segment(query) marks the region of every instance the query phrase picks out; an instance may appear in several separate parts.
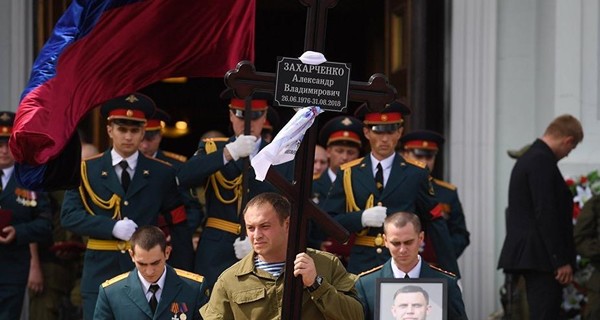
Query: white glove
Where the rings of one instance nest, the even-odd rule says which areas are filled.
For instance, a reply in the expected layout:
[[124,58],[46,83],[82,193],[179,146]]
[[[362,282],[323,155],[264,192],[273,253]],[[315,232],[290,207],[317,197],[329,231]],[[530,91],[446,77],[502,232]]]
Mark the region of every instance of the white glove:
[[382,206],[376,206],[370,208],[363,211],[361,218],[361,222],[364,227],[379,227],[383,226],[384,221],[386,217],[387,208]]
[[239,259],[241,259],[244,257],[253,250],[248,237],[247,237],[243,240],[242,241],[239,237],[237,238],[236,238],[233,245],[236,257]]
[[113,228],[112,232],[113,236],[119,239],[126,241],[128,241],[136,230],[138,226],[137,225],[133,220],[129,220],[128,218],[125,218],[122,220],[117,221]]
[[257,138],[251,135],[239,135],[234,142],[229,143],[225,146],[229,152],[233,159],[237,161],[240,158],[249,156],[254,150],[256,146],[256,142]]

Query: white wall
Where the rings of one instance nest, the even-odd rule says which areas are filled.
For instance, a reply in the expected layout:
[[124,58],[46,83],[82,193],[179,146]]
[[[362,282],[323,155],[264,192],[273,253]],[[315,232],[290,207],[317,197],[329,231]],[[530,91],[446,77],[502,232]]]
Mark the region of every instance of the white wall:
[[598,106],[600,42],[598,0],[480,0],[454,0],[452,12],[452,63],[450,141],[450,180],[459,187],[472,242],[460,262],[463,278],[465,302],[470,319],[483,319],[500,307],[498,290],[503,281],[503,274],[495,269],[505,235],[504,210],[507,204],[508,181],[514,161],[505,154],[508,149],[518,149],[541,135],[547,125],[555,116],[565,113],[573,114],[581,120],[585,131],[585,140],[568,158],[561,161],[560,166],[565,175],[585,174],[594,169],[600,169],[600,110]]
[[28,80],[32,59],[32,2],[28,0],[4,0],[0,2],[0,110],[16,110],[20,99],[20,95]]
[[459,261],[462,276],[463,295],[469,319],[483,319],[495,309],[494,282],[495,267],[494,248],[495,219],[494,208],[494,186],[495,120],[496,54],[497,5],[495,0],[485,1],[453,0],[452,18],[451,101],[449,145],[450,153],[450,181],[458,186],[467,222],[467,226],[471,234],[471,243]]

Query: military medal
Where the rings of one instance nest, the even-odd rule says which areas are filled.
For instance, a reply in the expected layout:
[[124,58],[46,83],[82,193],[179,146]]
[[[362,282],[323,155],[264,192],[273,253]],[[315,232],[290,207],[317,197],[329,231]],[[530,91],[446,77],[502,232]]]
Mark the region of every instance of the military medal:
[[32,191],[31,192],[31,198],[30,203],[32,207],[36,207],[37,205],[36,197],[36,193]]
[[188,312],[188,310],[187,306],[185,302],[183,302],[180,309],[181,312],[180,317],[181,320],[186,320],[187,318],[186,312]]
[[179,315],[178,317],[179,309],[179,304],[177,302],[173,302],[171,305],[170,311],[173,313],[173,318],[172,316],[171,320],[180,320]]

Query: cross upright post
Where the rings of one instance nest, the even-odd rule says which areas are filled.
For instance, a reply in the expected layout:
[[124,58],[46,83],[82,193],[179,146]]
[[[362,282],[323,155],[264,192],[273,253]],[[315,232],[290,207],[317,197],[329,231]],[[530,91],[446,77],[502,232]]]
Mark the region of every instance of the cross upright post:
[[[312,127],[308,130],[296,155],[294,178],[294,182],[290,183],[274,170],[269,170],[266,178],[293,202],[288,239],[289,239],[284,276],[285,280],[281,319],[286,320],[294,320],[301,319],[301,314],[303,287],[302,279],[294,277],[294,261],[297,254],[306,250],[307,219],[312,218],[332,236],[339,241],[344,242],[348,239],[348,231],[316,206],[310,199],[312,184],[313,163],[317,132],[316,120]],[[256,91],[274,93],[275,87],[276,75],[272,73],[257,72],[253,64],[248,61],[240,61],[235,70],[230,70],[225,76],[225,84],[232,89],[237,97],[244,99],[250,96]],[[367,82],[350,81],[348,97],[351,101],[367,103],[370,109],[377,111],[381,110],[396,98],[397,93],[395,88],[390,85],[384,74],[373,74]],[[299,0],[304,6],[308,7],[304,51],[324,52],[327,11],[335,6],[339,0]]]

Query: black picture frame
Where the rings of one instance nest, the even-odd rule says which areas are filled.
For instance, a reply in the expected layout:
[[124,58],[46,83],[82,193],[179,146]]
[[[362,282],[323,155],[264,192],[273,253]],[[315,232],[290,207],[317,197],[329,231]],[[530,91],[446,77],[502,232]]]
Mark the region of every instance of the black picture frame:
[[[417,293],[421,290],[425,291],[429,297],[429,303],[423,312],[427,313],[426,320],[447,320],[448,298],[448,284],[447,279],[439,278],[413,278],[409,279],[387,278],[378,278],[376,281],[376,288],[374,320],[395,320],[394,313],[401,312],[400,306],[394,306],[394,296],[397,291],[401,290],[411,291],[407,293]],[[415,313],[422,312],[415,309]]]

